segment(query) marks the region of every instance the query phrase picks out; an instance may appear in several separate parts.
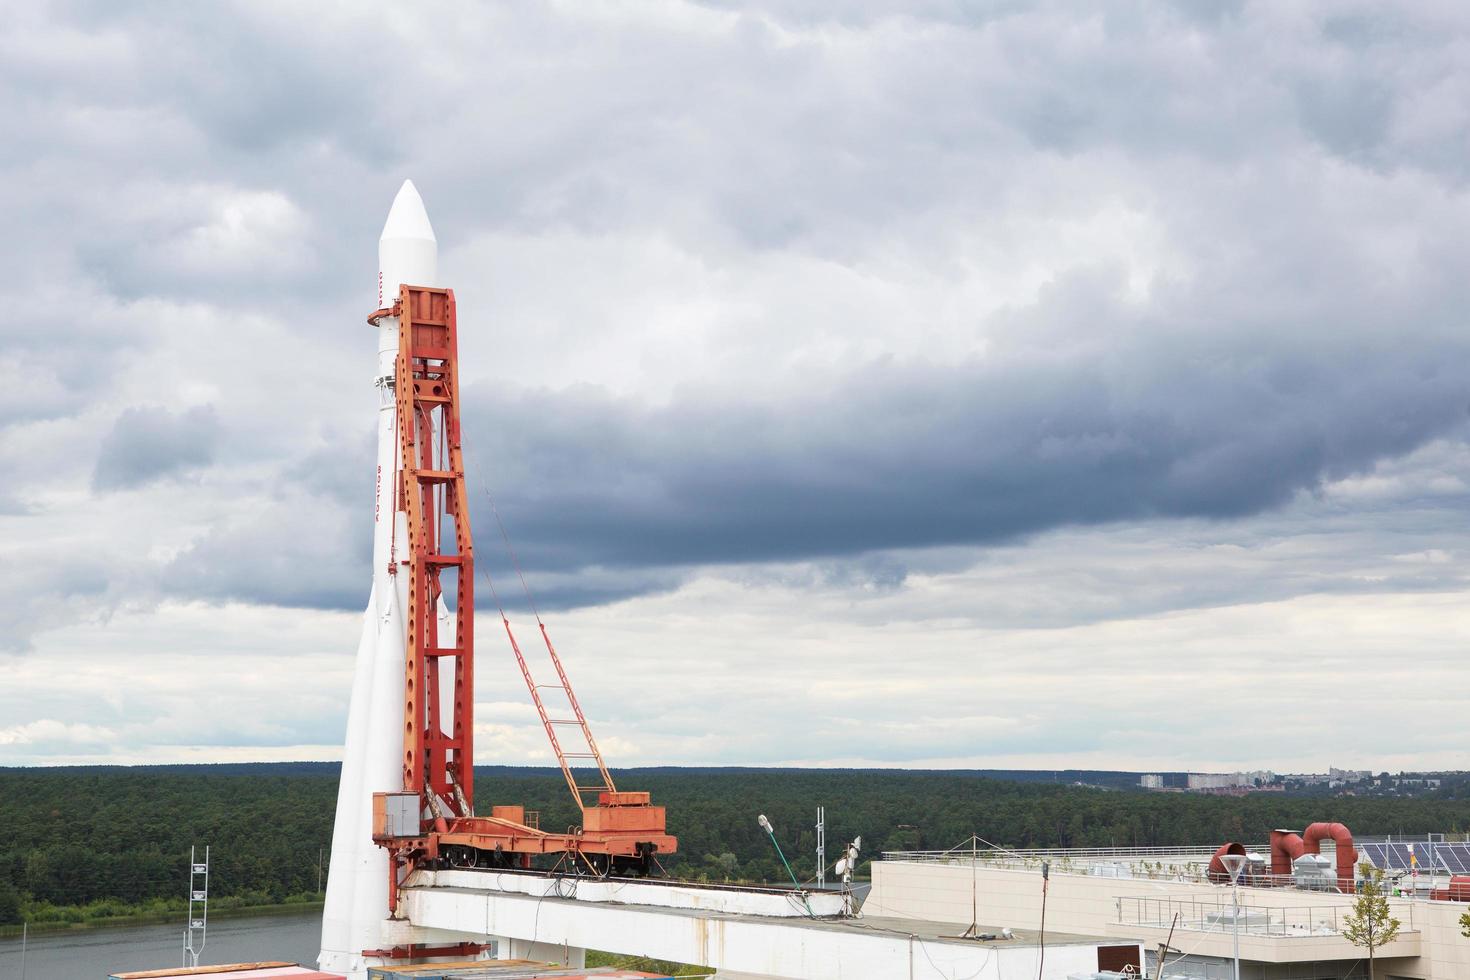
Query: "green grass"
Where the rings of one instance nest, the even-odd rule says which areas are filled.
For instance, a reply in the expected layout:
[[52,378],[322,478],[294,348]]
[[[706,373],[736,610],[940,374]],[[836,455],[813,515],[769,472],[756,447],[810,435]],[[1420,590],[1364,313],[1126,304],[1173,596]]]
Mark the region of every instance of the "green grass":
[[[187,912],[187,902],[182,899],[156,899],[145,902],[129,904],[114,900],[103,900],[79,906],[55,906],[40,904],[27,910],[30,934],[59,931],[157,923],[177,920],[182,924]],[[289,914],[321,910],[323,902],[315,896],[291,896],[284,902],[262,902],[250,896],[238,897],[222,897],[210,900],[209,917],[213,919],[253,915]],[[25,927],[21,924],[0,925],[0,937],[20,936]]]
[[612,967],[676,977],[709,977],[713,972],[707,967],[657,960],[651,958],[588,950],[586,954],[585,964],[588,968],[601,967]]

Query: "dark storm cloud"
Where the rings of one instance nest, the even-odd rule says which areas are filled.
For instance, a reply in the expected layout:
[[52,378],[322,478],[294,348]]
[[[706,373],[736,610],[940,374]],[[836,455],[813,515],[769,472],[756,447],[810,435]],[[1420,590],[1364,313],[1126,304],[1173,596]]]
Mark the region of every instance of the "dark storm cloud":
[[176,475],[208,464],[213,459],[220,433],[216,413],[212,406],[201,406],[175,413],[160,407],[133,407],[122,411],[103,440],[92,476],[92,489],[102,491],[131,489],[164,477]]
[[481,541],[477,555],[479,608],[490,611],[496,596],[491,594],[486,581],[492,581],[502,607],[512,620],[521,619],[535,611],[558,611],[609,604],[629,599],[673,591],[684,581],[685,575],[681,569],[664,567],[642,569],[581,567],[564,574],[527,567],[529,595],[522,589],[508,555],[495,547],[499,542],[492,527],[476,538]]
[[[685,397],[653,410],[583,390],[496,399],[475,398],[468,426],[488,448],[470,457],[471,476],[489,470],[528,564],[562,571],[588,565],[620,567],[785,560],[962,543],[997,542],[1059,526],[1172,517],[1232,518],[1260,512],[1462,426],[1470,401],[1470,340],[1410,350],[1390,340],[1342,340],[1336,349],[1261,359],[1246,346],[1215,337],[1165,352],[1128,347],[1112,352],[1126,370],[1044,355],[952,366],[881,363],[775,405]],[[483,506],[475,519],[482,529],[493,519]]]

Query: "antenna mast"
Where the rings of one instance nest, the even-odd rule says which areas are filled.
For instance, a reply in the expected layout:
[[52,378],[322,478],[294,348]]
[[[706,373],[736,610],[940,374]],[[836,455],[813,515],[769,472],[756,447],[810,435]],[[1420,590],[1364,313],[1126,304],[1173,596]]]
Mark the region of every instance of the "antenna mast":
[[191,845],[188,917],[184,936],[183,967],[198,967],[200,956],[205,946],[207,933],[208,884],[209,870],[209,847],[207,844],[203,862],[196,861],[196,848]]
[[817,810],[816,835],[816,854],[817,874],[816,879],[818,890],[823,889],[825,885],[825,806],[818,806]]

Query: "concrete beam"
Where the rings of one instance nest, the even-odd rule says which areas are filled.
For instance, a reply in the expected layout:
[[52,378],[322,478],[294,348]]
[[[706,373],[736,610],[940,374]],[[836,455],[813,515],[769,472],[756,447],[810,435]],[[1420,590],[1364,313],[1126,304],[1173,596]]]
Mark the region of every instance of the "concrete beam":
[[[867,920],[831,921],[751,916],[690,909],[655,908],[438,885],[415,885],[404,890],[401,909],[413,924],[471,939],[492,936],[509,937],[556,949],[599,949],[697,964],[749,977],[830,980],[860,976],[938,980],[960,976],[981,980],[1040,975],[1041,980],[1064,980],[1069,974],[1097,970],[1096,942],[1047,946],[1044,970],[1039,971],[1041,953],[1035,945],[978,944],[972,941],[941,938],[940,932]],[[962,925],[943,930],[958,933]]]
[[489,870],[416,870],[406,883],[410,886],[449,887],[527,895],[534,898],[553,897],[585,902],[614,902],[619,904],[788,918],[837,917],[844,911],[842,896],[837,892],[813,891],[800,893],[772,888],[685,884],[657,880],[599,879],[588,877],[562,877]]

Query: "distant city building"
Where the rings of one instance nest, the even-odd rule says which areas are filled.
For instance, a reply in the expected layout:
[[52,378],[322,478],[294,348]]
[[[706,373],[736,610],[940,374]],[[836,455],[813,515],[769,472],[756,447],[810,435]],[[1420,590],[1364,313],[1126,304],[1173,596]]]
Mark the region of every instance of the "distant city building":
[[1327,781],[1330,786],[1344,785],[1371,780],[1373,776],[1372,772],[1367,770],[1345,770],[1330,766],[1327,776]]
[[1186,776],[1186,787],[1190,792],[1231,793],[1247,792],[1266,787],[1278,788],[1279,780],[1275,773],[1269,770],[1256,770],[1245,772],[1223,773],[1191,773]]
[[1144,774],[1140,776],[1140,787],[1147,789],[1162,789],[1164,784],[1162,775],[1156,774]]

